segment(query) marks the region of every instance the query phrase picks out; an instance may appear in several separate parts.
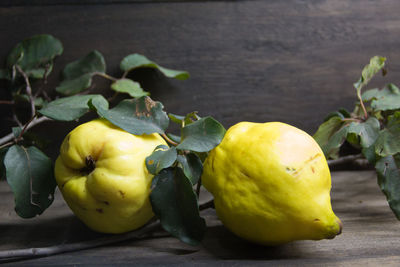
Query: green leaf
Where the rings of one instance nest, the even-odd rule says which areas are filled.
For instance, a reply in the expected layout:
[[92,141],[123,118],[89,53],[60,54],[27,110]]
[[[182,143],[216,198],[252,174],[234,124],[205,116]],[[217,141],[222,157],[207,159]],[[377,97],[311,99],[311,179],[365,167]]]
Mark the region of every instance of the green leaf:
[[379,132],[379,136],[375,144],[375,152],[379,155],[383,157],[396,154],[400,152],[400,112],[397,112],[393,115],[389,116],[387,126]]
[[202,161],[201,160],[197,155],[193,153],[188,153],[190,154],[178,155],[177,159],[180,164],[181,164],[183,171],[185,175],[191,182],[194,185],[198,182],[201,176],[203,169]]
[[63,47],[61,42],[57,39],[50,35],[37,35],[23,41],[15,46],[10,53],[7,59],[7,65],[10,70],[15,65],[20,66],[23,71],[30,77],[35,78],[43,78],[45,74],[49,74],[52,69],[53,59],[57,56],[61,55],[63,51]]
[[180,80],[184,80],[188,78],[189,78],[189,74],[185,71],[174,70],[165,68],[160,66],[154,62],[150,60],[144,56],[139,54],[132,54],[127,56],[121,61],[120,66],[121,70],[125,72],[129,72],[135,69],[140,68],[153,68],[157,69],[167,77],[171,78],[175,78]]
[[55,120],[64,121],[70,121],[75,120],[79,118],[89,111],[88,101],[96,101],[98,107],[104,109],[108,109],[108,103],[106,99],[101,95],[78,95],[74,96],[60,98],[49,103],[44,107],[37,112],[47,117]]
[[362,74],[359,80],[355,83],[354,82],[354,87],[359,91],[360,91],[362,87],[366,85],[373,77],[373,76],[381,70],[384,66],[386,59],[385,57],[375,56],[370,59],[370,60],[369,64],[364,67],[362,71]]
[[400,160],[398,156],[388,156],[381,159],[377,162],[375,166],[378,176],[378,183],[382,191],[385,195],[387,199],[389,205],[392,210],[396,216],[399,221],[400,219],[400,174],[399,170],[400,166]]
[[400,109],[400,90],[396,85],[392,84],[389,84],[386,86],[381,90],[375,89],[366,91],[363,95],[363,99],[367,99],[367,100],[371,101],[371,107],[377,111],[381,111],[392,110]]
[[159,218],[163,228],[171,234],[187,244],[196,245],[202,240],[206,229],[205,220],[200,217],[198,206],[197,197],[192,188],[192,184],[179,167],[164,169],[155,177],[155,186],[151,192],[150,199],[154,213]]
[[115,107],[113,109],[107,110],[94,104],[93,106],[97,111],[98,115],[106,119],[115,125],[130,133],[137,135],[156,133],[163,134],[169,123],[168,115],[163,110],[163,106],[160,102],[154,101],[149,96],[145,96],[137,99],[123,100]]
[[375,89],[370,89],[365,91],[365,92],[362,93],[362,99],[364,102],[368,102],[374,100],[372,99],[376,99],[379,96],[381,91],[377,88],[373,88]]
[[349,112],[347,110],[343,108],[342,108],[337,111],[333,112],[329,114],[325,117],[324,122],[325,122],[332,118],[333,117],[338,117],[342,119],[346,118],[350,118],[351,116]]
[[356,135],[360,138],[360,145],[364,148],[370,147],[370,146],[374,144],[379,135],[380,125],[379,121],[375,118],[374,117],[370,117],[364,122],[359,123],[357,122],[351,122],[348,128],[348,134],[352,133]]
[[211,117],[206,117],[201,119],[182,128],[181,143],[177,147],[177,149],[184,150],[188,150],[198,152],[205,152],[209,151],[219,144],[222,140],[226,131],[222,125],[217,121]]
[[22,128],[20,127],[12,127],[12,132],[14,136],[14,138],[18,138],[20,135],[22,131]]
[[13,145],[8,151],[5,157],[4,162],[6,173],[7,181],[13,191],[15,199],[15,209],[18,215],[23,218],[30,218],[42,213],[53,202],[56,183],[53,174],[53,165],[51,160],[42,152],[35,147],[26,148],[18,145]]
[[78,93],[88,88],[92,85],[92,77],[96,74],[101,73],[105,73],[106,69],[105,61],[103,56],[99,51],[94,50],[83,58],[76,61],[70,63],[64,68],[63,73],[63,80],[60,85],[56,89],[56,91],[64,95],[70,95]]
[[174,123],[181,125],[188,125],[202,118],[198,116],[198,112],[196,111],[189,113],[184,116],[169,113],[168,116]]
[[140,84],[129,79],[120,79],[112,83],[111,87],[114,91],[122,93],[126,93],[135,98],[140,98],[140,97],[149,95],[149,93],[144,91],[141,87]]
[[316,132],[313,137],[317,142],[327,157],[329,157],[328,156],[330,152],[328,148],[328,144],[333,141],[330,141],[331,137],[339,130],[343,124],[342,118],[338,116],[333,116],[328,119],[328,120],[321,124]]
[[169,117],[171,121],[179,125],[182,125],[183,120],[184,122],[185,116],[178,115],[170,113],[168,113],[168,117]]
[[[15,94],[13,97],[15,102],[23,102],[30,103],[30,100],[28,95],[24,94]],[[38,107],[42,107],[45,103],[46,102],[43,98],[39,97],[36,97],[35,100],[35,106]]]
[[314,136],[314,138],[320,146],[327,158],[337,158],[340,147],[346,139],[354,145],[361,145],[364,149],[374,144],[379,135],[380,123],[375,117],[371,117],[365,122],[360,123],[358,122],[352,122],[345,125],[341,118],[336,116],[321,124]]
[[370,164],[375,165],[378,158],[375,152],[375,147],[374,145],[370,145],[372,146],[366,148],[362,148],[362,153],[366,159],[367,159]]
[[145,163],[146,161],[146,166],[149,172],[154,175],[158,174],[162,169],[167,168],[173,165],[175,162],[177,158],[177,151],[175,147],[170,147],[163,145],[157,147],[151,155],[146,158]]
[[332,135],[329,139],[327,143],[321,146],[321,148],[327,158],[337,159],[339,156],[339,152],[340,148],[346,139],[348,133],[348,129],[349,125],[347,124],[348,125],[344,125],[335,132]]

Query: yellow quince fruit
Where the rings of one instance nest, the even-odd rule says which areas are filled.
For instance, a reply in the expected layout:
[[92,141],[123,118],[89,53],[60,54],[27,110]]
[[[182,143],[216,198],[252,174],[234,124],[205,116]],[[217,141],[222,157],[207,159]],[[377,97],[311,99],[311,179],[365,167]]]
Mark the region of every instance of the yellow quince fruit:
[[230,128],[219,145],[211,151],[204,164],[202,179],[203,185],[213,194],[216,211],[218,216],[225,226],[238,236],[253,242],[266,245],[275,245],[297,240],[309,239],[316,240],[332,238],[341,233],[342,223],[332,210],[330,198],[331,178],[327,162],[321,149],[311,136],[298,128],[279,122],[261,123],[241,122]]
[[153,213],[149,199],[150,187],[153,176],[146,170],[145,158],[150,155],[159,144],[167,145],[163,138],[156,134],[135,136],[117,127],[103,119],[97,119],[74,128],[65,138],[61,146],[60,153],[55,165],[55,175],[58,186],[66,202],[77,217],[93,230],[106,233],[121,233],[133,230],[140,227],[153,217]]

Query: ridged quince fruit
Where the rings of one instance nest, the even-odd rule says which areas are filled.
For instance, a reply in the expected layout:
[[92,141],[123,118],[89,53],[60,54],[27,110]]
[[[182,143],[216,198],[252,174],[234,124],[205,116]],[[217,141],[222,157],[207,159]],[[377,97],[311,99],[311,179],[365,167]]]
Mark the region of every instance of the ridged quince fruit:
[[70,132],[63,141],[55,167],[55,175],[58,186],[65,200],[71,209],[87,226],[96,231],[107,233],[121,233],[136,229],[145,224],[153,215],[151,205],[149,201],[150,185],[153,176],[147,171],[145,164],[145,158],[150,155],[157,146],[161,144],[166,145],[165,141],[157,134],[135,136],[121,129],[102,119],[97,119],[79,126]]
[[313,138],[303,131],[289,125],[277,122],[259,123],[241,122],[230,128],[220,144],[211,151],[205,162],[202,180],[205,187],[213,194],[216,211],[218,216],[225,226],[237,235],[250,241],[266,245],[275,245],[297,240],[309,239],[316,240],[334,237],[340,233],[342,228],[341,222],[332,210],[330,198],[331,181],[330,172],[324,155],[320,148]]

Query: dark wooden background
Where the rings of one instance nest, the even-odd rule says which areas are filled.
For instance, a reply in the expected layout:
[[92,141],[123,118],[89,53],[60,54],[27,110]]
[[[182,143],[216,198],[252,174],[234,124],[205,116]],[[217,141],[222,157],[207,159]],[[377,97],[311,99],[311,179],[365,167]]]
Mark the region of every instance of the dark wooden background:
[[[119,62],[125,56],[134,52],[142,53],[165,67],[188,70],[191,74],[191,79],[182,82],[164,78],[156,72],[143,71],[135,74],[155,99],[163,102],[169,112],[181,114],[196,110],[202,115],[212,115],[228,127],[239,121],[284,121],[313,134],[326,114],[341,107],[351,108],[355,100],[355,93],[352,84],[359,78],[361,70],[371,57],[378,54],[387,57],[389,74],[384,80],[376,79],[375,84],[380,85],[386,82],[398,82],[400,70],[400,20],[398,14],[400,2],[396,0],[376,1],[355,0],[351,1],[294,0],[244,1],[39,1],[21,1],[3,1],[0,5],[0,63],[4,62],[6,55],[17,42],[34,34],[49,33],[60,39],[64,45],[64,54],[57,59],[53,79],[57,78],[61,69],[69,62],[83,56],[94,49],[98,49],[105,56],[109,74],[119,75]],[[109,82],[99,79],[95,83],[101,88],[106,88]],[[2,108],[2,120],[6,118],[6,111]]]

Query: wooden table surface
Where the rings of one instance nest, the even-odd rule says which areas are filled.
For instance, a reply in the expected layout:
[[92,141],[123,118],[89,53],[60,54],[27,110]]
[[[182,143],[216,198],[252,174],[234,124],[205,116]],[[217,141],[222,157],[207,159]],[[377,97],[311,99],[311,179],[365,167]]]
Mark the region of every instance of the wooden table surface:
[[[194,247],[185,244],[171,237],[146,238],[138,240],[132,240],[104,247],[15,262],[5,262],[10,265],[38,266],[55,265],[124,265],[130,264],[149,265],[224,265],[228,266],[249,265],[320,266],[389,265],[398,266],[400,262],[400,224],[393,215],[376,183],[376,177],[374,171],[347,171],[345,172],[333,172],[332,202],[335,213],[342,219],[344,226],[343,233],[333,240],[313,241],[299,241],[276,247],[264,247],[250,244],[234,236],[221,225],[212,209],[203,211],[202,215],[206,218],[208,228],[206,236],[200,246]],[[17,217],[13,211],[13,198],[6,184],[2,181],[0,188],[2,199],[0,203],[0,223],[1,239],[0,250],[34,247],[41,247],[92,239],[102,236],[89,230],[74,217],[58,193],[55,202],[42,216],[29,220],[24,220]],[[202,197],[210,197],[204,193]]]

